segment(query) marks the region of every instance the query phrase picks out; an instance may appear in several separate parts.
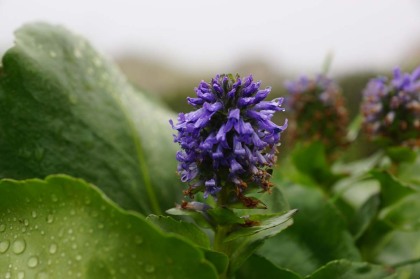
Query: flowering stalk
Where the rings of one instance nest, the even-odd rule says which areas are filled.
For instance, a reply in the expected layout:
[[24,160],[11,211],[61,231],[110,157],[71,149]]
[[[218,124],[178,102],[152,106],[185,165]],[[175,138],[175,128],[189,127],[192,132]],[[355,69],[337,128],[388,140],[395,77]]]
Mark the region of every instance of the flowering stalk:
[[172,128],[178,132],[174,137],[174,141],[180,144],[181,148],[176,157],[179,162],[178,171],[182,181],[188,183],[189,187],[183,194],[193,199],[195,194],[202,192],[204,198],[212,197],[217,201],[216,206],[226,216],[218,219],[218,215],[211,211],[210,207],[202,203],[192,202],[184,202],[182,208],[200,212],[215,231],[214,244],[214,249],[230,255],[233,249],[230,244],[225,243],[225,239],[230,232],[239,225],[249,225],[253,223],[237,216],[228,208],[234,208],[240,203],[242,207],[251,208],[260,208],[264,206],[258,199],[246,196],[252,188],[268,193],[273,185],[270,181],[271,170],[277,159],[277,148],[280,144],[280,136],[287,126],[287,120],[280,126],[270,121],[276,111],[285,111],[281,106],[284,98],[278,98],[271,101],[264,100],[270,92],[271,88],[260,89],[260,82],[254,82],[251,75],[245,78],[235,77],[231,75],[218,75],[209,82],[201,82],[195,90],[196,97],[188,99],[188,103],[194,107],[194,111],[187,113],[180,113],[176,124],[170,121]]
[[181,148],[176,157],[179,162],[178,169],[182,181],[188,183],[189,187],[183,194],[192,198],[197,192],[203,192],[205,198],[212,196],[216,198],[219,206],[228,206],[237,202],[242,202],[246,207],[250,208],[258,206],[258,202],[245,196],[246,192],[251,188],[258,188],[263,191],[269,191],[272,186],[270,182],[270,169],[275,163],[277,159],[276,154],[280,139],[280,134],[287,128],[287,120],[281,127],[270,121],[275,112],[285,110],[281,106],[284,98],[278,98],[271,101],[263,101],[270,92],[271,88],[260,89],[260,82],[254,82],[252,76],[242,78],[229,75],[218,75],[208,83],[203,81],[195,89],[197,98],[188,98],[188,103],[197,109],[187,114],[180,113],[176,124],[170,121],[173,128],[179,132],[174,137],[174,141],[180,144]]
[[319,75],[316,79],[310,79],[302,77],[296,81],[292,81],[286,82],[285,86],[289,94],[287,104],[290,108],[293,114],[292,123],[292,138],[301,141],[306,142],[321,141],[326,147],[327,154],[331,157],[336,150],[347,145],[346,135],[347,133],[348,115],[343,96],[337,84],[331,79],[323,75]]
[[379,141],[385,146],[404,146],[410,148],[420,147],[420,66],[411,73],[402,73],[399,67],[395,69],[391,80],[385,77],[379,77],[371,80],[367,85],[363,93],[363,102],[361,108],[363,116],[363,129],[371,140]]

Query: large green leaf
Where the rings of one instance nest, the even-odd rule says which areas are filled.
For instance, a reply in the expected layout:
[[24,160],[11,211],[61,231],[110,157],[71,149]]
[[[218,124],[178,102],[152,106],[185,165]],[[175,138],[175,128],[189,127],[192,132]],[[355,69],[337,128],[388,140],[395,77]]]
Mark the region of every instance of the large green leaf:
[[353,234],[355,239],[359,239],[368,228],[377,216],[378,208],[379,210],[380,201],[379,194],[374,194],[358,209],[355,215],[350,224],[350,230]]
[[122,210],[92,186],[81,180],[62,175],[48,177],[45,181],[36,179],[18,181],[6,179],[0,182],[0,277],[5,278],[178,278],[217,278],[216,269],[206,260],[202,251],[178,237],[161,233],[142,216]]
[[317,184],[327,188],[333,184],[340,176],[332,173],[331,168],[327,160],[325,151],[325,147],[322,143],[317,141],[306,145],[304,144],[298,145],[293,151],[292,155],[292,159],[293,163],[302,175],[306,176],[313,180]]
[[148,215],[147,220],[153,223],[159,227],[164,231],[170,233],[174,233],[182,236],[196,244],[198,246],[209,249],[210,247],[210,241],[208,236],[194,224],[176,220],[169,216],[164,216]]
[[417,153],[417,157],[415,161],[410,163],[400,163],[398,171],[399,171],[398,175],[399,179],[403,181],[405,183],[412,185],[418,189],[420,189],[420,172],[418,171],[420,168],[420,150],[418,150]]
[[294,218],[294,222],[292,226],[277,236],[266,240],[262,247],[258,249],[257,253],[280,267],[289,269],[302,275],[307,275],[329,262],[335,259],[342,258],[357,261],[361,260],[360,254],[355,246],[351,235],[347,229],[346,225],[338,211],[319,189],[297,185],[284,185],[284,192],[289,201],[292,208],[296,208],[300,211]]
[[86,40],[60,27],[39,23],[25,26],[16,32],[15,46],[7,51],[3,58],[3,68],[0,75],[0,170],[0,177],[21,179],[35,177],[42,178],[53,173],[64,173],[83,178],[90,182],[100,186],[109,197],[125,208],[138,210],[144,213],[160,213],[169,208],[181,197],[180,184],[175,174],[176,166],[175,154],[177,146],[172,142],[171,129],[167,120],[176,117],[136,90],[127,82],[118,69],[95,51]]
[[236,277],[238,279],[258,279],[265,278],[298,279],[302,279],[303,277],[289,270],[280,268],[276,266],[272,263],[263,257],[262,257],[255,254],[250,257],[247,260],[241,267],[238,271]]
[[275,235],[282,231],[286,228],[290,226],[293,222],[291,218],[297,211],[296,209],[289,211],[285,213],[272,214],[268,215],[253,215],[249,217],[249,220],[256,224],[249,227],[241,227],[230,234],[226,237],[225,242],[231,241],[241,237],[254,236],[258,236],[259,239],[266,239]]
[[396,202],[402,198],[413,193],[415,193],[415,189],[413,187],[404,184],[395,177],[387,172],[383,171],[371,171],[372,175],[380,182],[381,186],[381,208],[386,207]]
[[246,260],[267,240],[279,234],[293,224],[292,216],[296,213],[296,210],[291,210],[283,214],[282,213],[272,216],[271,215],[265,216],[261,215],[257,216],[249,216],[251,220],[255,217],[259,224],[254,227],[244,228],[234,232],[225,239],[225,244],[231,255],[230,273],[233,274],[237,269],[241,267]]
[[397,278],[391,269],[380,266],[362,262],[351,262],[347,260],[336,260],[329,263],[322,267],[311,275],[306,278],[309,279],[386,279]]
[[411,231],[413,230],[420,231],[420,193],[416,193],[403,198],[397,202],[393,205],[388,207],[381,212],[380,216],[386,223],[394,228],[401,230]]

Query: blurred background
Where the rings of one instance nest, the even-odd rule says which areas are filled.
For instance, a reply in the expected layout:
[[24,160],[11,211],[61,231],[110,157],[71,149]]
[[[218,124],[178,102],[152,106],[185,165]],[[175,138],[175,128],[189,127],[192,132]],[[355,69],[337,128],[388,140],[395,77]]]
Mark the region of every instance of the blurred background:
[[0,0],[0,52],[4,51],[13,45],[13,31],[25,23],[36,21],[44,21],[62,25],[88,38],[97,49],[116,62],[135,85],[162,100],[175,111],[188,110],[184,97],[194,94],[193,88],[203,79],[208,80],[217,73],[238,73],[242,75],[253,74],[256,80],[263,80],[263,86],[273,86],[273,95],[284,95],[284,80],[294,79],[303,74],[310,76],[323,71],[328,57],[332,58],[328,73],[339,81],[347,100],[352,118],[358,110],[361,90],[369,79],[379,74],[388,74],[393,67],[398,65],[409,71],[420,63],[420,0],[305,0],[285,1],[271,0],[253,1],[243,0],[223,1],[219,0],[207,1],[182,0],[178,1],[80,0],[67,1],[47,0]]

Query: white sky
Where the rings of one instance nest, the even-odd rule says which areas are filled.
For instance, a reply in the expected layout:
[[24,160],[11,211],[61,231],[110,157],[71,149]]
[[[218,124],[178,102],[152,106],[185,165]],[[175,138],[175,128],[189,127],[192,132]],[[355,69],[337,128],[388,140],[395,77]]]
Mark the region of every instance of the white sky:
[[415,42],[420,43],[420,0],[262,0],[258,1],[240,0],[214,0],[210,1],[188,0],[167,1],[139,0],[73,0],[69,1],[49,0],[0,0],[0,50],[9,47],[13,41],[12,32],[24,23],[40,20],[63,25],[76,32],[85,36],[102,52],[109,56],[117,56],[127,50],[167,61],[181,69],[194,70],[206,68],[220,72],[247,55],[261,57],[276,67],[302,73],[320,70],[324,59],[329,52],[334,52],[334,59],[331,71],[336,72],[345,71],[351,68],[363,69],[367,68],[392,67],[401,63],[400,60]]

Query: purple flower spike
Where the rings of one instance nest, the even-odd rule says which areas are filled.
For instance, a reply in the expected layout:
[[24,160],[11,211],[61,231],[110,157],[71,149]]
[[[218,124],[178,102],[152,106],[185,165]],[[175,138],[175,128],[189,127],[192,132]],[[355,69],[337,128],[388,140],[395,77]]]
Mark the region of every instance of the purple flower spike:
[[190,186],[184,193],[191,196],[198,192],[203,192],[205,197],[212,196],[216,198],[218,194],[223,188],[232,187],[228,192],[237,193],[237,197],[243,197],[243,193],[248,186],[255,186],[265,191],[269,190],[270,186],[269,180],[270,176],[268,170],[275,164],[277,149],[280,139],[280,134],[287,128],[287,121],[281,126],[275,124],[271,120],[275,112],[285,110],[281,106],[284,99],[280,98],[269,101],[263,101],[270,92],[271,88],[260,89],[261,82],[254,82],[252,76],[242,78],[229,75],[217,75],[209,83],[202,81],[195,90],[197,97],[187,99],[189,104],[193,106],[196,110],[186,114],[180,113],[176,124],[170,121],[172,128],[178,132],[174,137],[174,141],[180,144],[182,151],[178,152],[176,158],[179,162],[178,171],[183,182],[188,182]]
[[402,72],[399,68],[394,68],[393,75],[391,81],[384,77],[374,78],[367,85],[363,93],[363,102],[361,108],[362,113],[364,117],[363,123],[363,127],[369,138],[373,140],[377,140],[386,145],[398,146],[401,145],[413,148],[420,147],[420,66],[411,74]]
[[287,100],[287,104],[293,114],[292,119],[292,139],[306,142],[320,141],[325,145],[328,157],[333,158],[338,149],[347,145],[346,139],[348,119],[347,110],[344,103],[344,98],[338,85],[331,79],[322,74],[314,78],[302,77],[296,81],[292,82],[287,82],[285,86],[289,94]]

